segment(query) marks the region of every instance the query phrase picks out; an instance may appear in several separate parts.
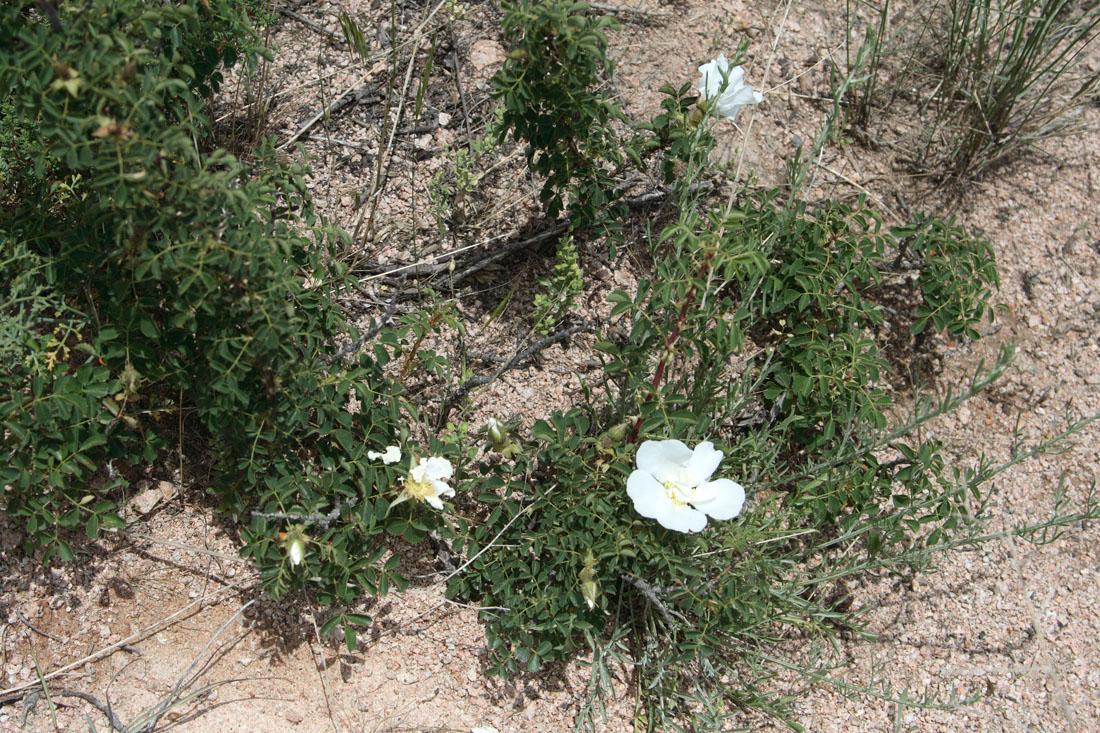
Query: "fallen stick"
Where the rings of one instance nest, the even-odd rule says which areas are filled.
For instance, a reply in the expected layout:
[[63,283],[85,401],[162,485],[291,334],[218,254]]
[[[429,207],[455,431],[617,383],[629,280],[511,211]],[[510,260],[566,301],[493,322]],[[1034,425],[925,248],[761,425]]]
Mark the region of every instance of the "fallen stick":
[[285,141],[277,146],[276,150],[283,150],[292,144],[305,134],[323,118],[336,113],[348,106],[366,99],[369,88],[364,82],[386,67],[384,60],[361,76],[328,107],[324,107],[310,118],[293,134]]
[[[452,270],[451,260],[456,260],[460,254],[486,246],[505,238],[498,235],[482,242],[460,248],[451,252],[440,254],[419,262],[391,265],[365,264],[364,269],[370,274],[363,282],[386,278],[385,283],[389,285],[401,285],[406,279],[431,277]],[[464,263],[455,262],[451,285],[455,285],[476,272],[517,251],[542,244],[564,233],[568,228],[568,222],[557,222],[552,226],[524,239],[509,243],[490,252],[476,254]],[[623,199],[623,203],[630,208],[640,207],[666,198],[669,192],[663,188]],[[709,190],[714,186],[708,181],[692,186],[693,190]],[[411,296],[418,293],[414,288],[397,292],[398,296]]]
[[667,17],[672,14],[668,11],[651,10],[612,5],[595,2],[587,2],[589,8],[615,14],[631,14],[646,17],[655,17],[660,18]]
[[40,685],[42,681],[47,681],[79,667],[89,662],[95,661],[121,648],[129,646],[132,642],[142,640],[194,607],[214,598],[230,590],[243,588],[246,583],[242,582],[236,584],[225,586],[209,594],[203,596],[183,607],[164,619],[156,622],[118,642],[112,644],[79,660],[73,662],[43,676],[41,681],[37,680],[0,691],[0,703],[21,697],[23,692]]
[[320,34],[330,39],[336,45],[341,47],[346,45],[344,40],[332,32],[308,18],[292,10],[285,8],[279,8],[278,12],[283,15],[299,22]]

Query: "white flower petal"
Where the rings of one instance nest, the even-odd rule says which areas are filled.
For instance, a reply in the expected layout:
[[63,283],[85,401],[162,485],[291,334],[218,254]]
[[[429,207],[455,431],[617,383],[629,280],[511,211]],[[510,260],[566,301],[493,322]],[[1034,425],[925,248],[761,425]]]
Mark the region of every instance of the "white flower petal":
[[453,474],[453,467],[448,459],[437,457],[431,457],[426,459],[417,466],[424,466],[424,477],[434,480],[441,480],[450,478]]
[[736,117],[743,105],[759,103],[763,99],[763,95],[755,91],[748,85],[735,90],[729,89],[720,96],[717,106],[717,113],[732,120]]
[[732,119],[736,118],[742,106],[762,102],[763,95],[744,84],[744,66],[731,66],[723,54],[717,59],[699,67],[701,77],[697,86],[702,100],[715,100],[712,109],[719,115]]
[[717,520],[726,520],[731,519],[739,515],[743,507],[745,499],[745,492],[742,486],[728,479],[718,479],[702,485],[696,499],[691,503],[694,507]]
[[678,440],[671,439],[659,441],[648,440],[643,442],[637,452],[636,460],[638,469],[649,473],[659,482],[672,480],[680,474],[694,453],[685,444]]
[[707,524],[706,514],[689,506],[670,503],[670,509],[657,517],[657,521],[665,528],[684,533],[701,532]]
[[721,90],[721,76],[715,69],[704,67],[699,67],[703,75],[699,82],[698,89],[701,98],[705,100],[710,99],[718,95]]
[[664,488],[651,474],[643,470],[636,470],[630,474],[627,480],[627,494],[633,501],[635,510],[644,517],[655,519],[673,505]]
[[429,495],[424,497],[424,501],[437,510],[443,510],[444,506],[442,501],[438,495]]
[[387,446],[384,452],[368,451],[367,456],[369,460],[374,461],[380,460],[387,465],[391,465],[401,460],[401,452],[399,446]]
[[723,75],[729,72],[729,63],[722,53],[717,59],[697,68],[701,75],[698,88],[702,99],[709,99],[719,94],[723,87]]
[[666,528],[681,532],[699,532],[706,526],[706,517],[704,513],[685,505],[680,505],[672,501],[664,487],[650,474],[643,470],[636,470],[629,475],[627,482],[627,493],[633,501],[635,510],[644,517],[655,519]]
[[691,486],[697,487],[708,481],[723,459],[723,453],[713,447],[713,443],[706,441],[698,444],[686,464],[686,475]]
[[735,66],[728,70],[726,90],[739,90],[743,85],[743,81],[744,71],[743,66]]
[[437,496],[442,496],[453,497],[455,494],[455,490],[443,481],[433,479],[432,484],[437,493]]
[[291,564],[296,566],[300,564],[304,558],[305,544],[301,539],[295,539],[290,544],[289,551],[288,553]]

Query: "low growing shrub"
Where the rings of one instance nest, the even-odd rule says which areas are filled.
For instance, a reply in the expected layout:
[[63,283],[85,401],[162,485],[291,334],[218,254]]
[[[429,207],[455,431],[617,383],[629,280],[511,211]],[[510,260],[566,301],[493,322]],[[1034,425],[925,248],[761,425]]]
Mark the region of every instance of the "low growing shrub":
[[[0,8],[0,92],[13,100],[4,129],[36,128],[40,146],[25,151],[26,166],[51,175],[10,193],[0,224],[0,248],[8,268],[35,266],[5,281],[3,316],[23,330],[22,344],[4,345],[10,368],[0,375],[0,408],[6,512],[25,521],[27,550],[47,544],[46,556],[73,557],[65,532],[82,525],[93,538],[105,526],[117,526],[117,490],[133,477],[126,466],[151,462],[166,445],[170,413],[193,411],[190,427],[215,455],[213,488],[226,511],[243,523],[244,553],[256,559],[266,586],[276,596],[310,578],[323,602],[344,601],[400,582],[377,548],[384,527],[415,540],[435,526],[407,506],[388,512],[399,491],[394,470],[369,456],[393,443],[409,449],[399,403],[400,385],[381,375],[387,360],[404,355],[400,343],[413,327],[389,329],[370,352],[335,360],[336,343],[349,329],[332,296],[343,278],[331,254],[343,235],[315,220],[302,167],[282,163],[266,143],[246,162],[208,145],[210,130],[202,94],[218,86],[219,64],[263,54],[242,5],[222,1],[148,5],[135,1],[94,3],[59,13],[64,32],[20,5]],[[289,558],[287,535],[301,539],[301,557]]]
[[[609,659],[634,664],[638,673],[639,725],[720,727],[731,709],[749,704],[785,719],[785,700],[770,681],[779,667],[819,680],[826,663],[784,661],[776,646],[792,628],[812,641],[829,642],[838,628],[854,628],[842,580],[870,569],[927,563],[930,554],[981,541],[982,485],[1005,467],[1052,446],[1042,442],[1003,465],[949,466],[938,444],[913,437],[916,428],[979,392],[1008,367],[1010,352],[974,375],[962,394],[918,400],[912,418],[893,423],[878,335],[885,309],[876,301],[885,275],[899,276],[913,309],[894,316],[915,335],[936,329],[975,339],[997,282],[991,247],[952,223],[928,217],[889,231],[865,204],[805,203],[793,192],[741,190],[720,206],[702,194],[717,119],[761,100],[730,63],[710,63],[722,82],[667,88],[662,111],[625,147],[610,128],[621,112],[594,88],[611,22],[585,14],[581,3],[514,3],[506,8],[505,32],[515,48],[493,87],[504,105],[503,127],[528,144],[531,169],[547,176],[541,199],[552,217],[567,206],[573,230],[620,226],[614,171],[623,158],[647,155],[669,184],[676,215],[648,244],[652,270],[634,292],[611,292],[611,323],[595,344],[603,369],[575,406],[538,419],[528,434],[493,420],[484,454],[463,422],[416,442],[428,423],[404,387],[415,378],[450,385],[452,365],[423,345],[442,329],[463,329],[444,303],[407,313],[393,326],[351,330],[333,296],[349,284],[338,254],[345,235],[316,218],[303,169],[279,159],[267,141],[246,161],[213,146],[204,95],[219,84],[220,65],[262,54],[242,5],[214,0],[149,5],[134,0],[95,0],[46,18],[27,4],[0,6],[0,94],[11,100],[0,123],[0,141],[19,149],[13,170],[30,171],[0,197],[0,322],[19,332],[0,341],[0,484],[5,485],[4,510],[24,523],[28,551],[44,546],[43,560],[74,557],[70,531],[82,527],[90,538],[120,523],[116,504],[136,465],[154,461],[187,411],[189,450],[210,450],[213,492],[240,529],[243,553],[257,562],[264,588],[277,598],[294,586],[337,608],[320,631],[343,627],[349,649],[369,616],[351,611],[355,598],[406,586],[383,536],[432,541],[455,564],[446,579],[448,595],[480,603],[493,673],[512,675],[591,651],[594,701],[607,686]],[[581,275],[567,234],[539,320],[563,318]],[[1100,515],[1093,505],[1013,532],[1023,535]],[[471,377],[445,399],[434,423],[477,381]]]

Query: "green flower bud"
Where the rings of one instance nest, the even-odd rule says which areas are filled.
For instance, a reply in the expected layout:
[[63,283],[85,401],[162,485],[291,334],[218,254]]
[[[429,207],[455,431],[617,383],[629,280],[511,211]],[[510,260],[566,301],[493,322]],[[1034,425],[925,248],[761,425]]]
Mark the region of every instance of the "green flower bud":
[[626,437],[631,424],[627,422],[623,422],[613,426],[602,435],[600,439],[599,444],[603,451],[610,453],[615,445],[620,444]]
[[630,425],[626,422],[622,422],[609,429],[606,434],[611,440],[617,442],[622,441],[626,436]]
[[290,527],[288,531],[281,534],[282,545],[292,566],[298,566],[303,561],[307,543],[309,542],[309,537],[305,534],[303,525],[298,524]]
[[599,588],[595,578],[595,570],[596,560],[590,548],[586,552],[583,569],[579,573],[581,593],[590,610],[594,610],[596,606],[596,602],[599,595]]
[[490,417],[486,427],[489,439],[496,449],[501,449],[508,438],[507,430],[502,422],[494,417]]
[[590,610],[594,610],[599,593],[598,584],[593,580],[582,580],[581,585],[581,592]]

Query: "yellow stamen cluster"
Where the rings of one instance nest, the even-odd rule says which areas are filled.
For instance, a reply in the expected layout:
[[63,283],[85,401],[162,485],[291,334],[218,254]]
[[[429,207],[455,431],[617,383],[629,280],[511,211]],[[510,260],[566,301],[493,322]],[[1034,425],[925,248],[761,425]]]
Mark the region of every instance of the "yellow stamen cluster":
[[662,484],[669,499],[675,504],[679,506],[687,506],[694,494],[694,490],[687,479],[681,476],[674,479],[664,481]]
[[415,479],[410,475],[405,483],[405,491],[412,497],[418,500],[424,501],[427,497],[436,495],[436,490],[430,479],[424,478],[419,480]]

